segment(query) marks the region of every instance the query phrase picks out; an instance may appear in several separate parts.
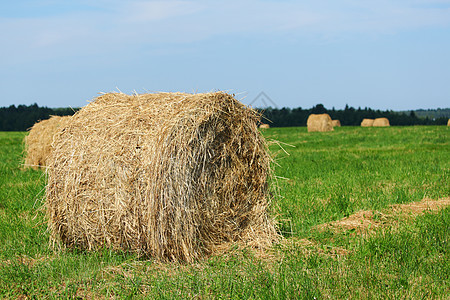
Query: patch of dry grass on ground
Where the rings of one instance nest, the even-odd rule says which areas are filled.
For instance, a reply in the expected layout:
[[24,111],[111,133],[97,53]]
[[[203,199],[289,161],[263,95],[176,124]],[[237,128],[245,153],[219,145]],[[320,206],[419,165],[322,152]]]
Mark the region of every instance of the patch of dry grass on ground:
[[395,226],[400,220],[410,217],[414,217],[423,213],[436,211],[444,208],[450,205],[450,197],[447,197],[436,200],[426,198],[420,201],[406,204],[394,204],[381,211],[363,210],[357,212],[345,218],[338,220],[315,226],[314,230],[322,230],[331,229],[338,232],[345,231],[355,231],[355,233],[365,233],[381,227]]

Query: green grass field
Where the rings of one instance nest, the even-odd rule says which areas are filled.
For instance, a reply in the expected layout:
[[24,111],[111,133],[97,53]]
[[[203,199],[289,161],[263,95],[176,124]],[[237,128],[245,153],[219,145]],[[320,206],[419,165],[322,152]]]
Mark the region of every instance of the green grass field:
[[[416,202],[426,198],[437,200],[450,197],[450,129],[445,126],[418,126],[378,128],[342,127],[328,133],[307,133],[305,128],[275,128],[264,131],[275,160],[274,169],[276,185],[271,213],[276,215],[285,240],[264,254],[236,247],[220,257],[211,257],[190,265],[139,259],[132,254],[112,252],[106,249],[95,253],[55,248],[50,246],[43,206],[45,176],[41,170],[21,170],[24,132],[0,132],[0,298],[13,299],[84,299],[99,298],[138,299],[142,298],[185,299],[346,299],[350,298],[385,299],[448,299],[450,267],[449,250],[450,219],[449,208],[419,213],[395,213],[390,205]],[[337,230],[319,225],[350,216],[361,210],[372,212],[372,218],[379,226],[360,231],[354,229]]]

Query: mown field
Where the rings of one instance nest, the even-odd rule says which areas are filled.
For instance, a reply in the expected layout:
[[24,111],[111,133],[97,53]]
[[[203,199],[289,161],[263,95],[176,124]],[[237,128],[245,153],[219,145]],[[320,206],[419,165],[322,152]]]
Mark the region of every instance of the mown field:
[[163,263],[148,259],[139,259],[132,254],[113,252],[107,249],[93,253],[51,247],[43,207],[45,176],[41,170],[21,170],[24,132],[0,132],[0,299],[59,299],[64,298],[87,299],[107,298],[218,299],[361,299],[448,299],[450,288],[450,261],[449,257],[450,213],[450,129],[445,126],[418,126],[380,128],[341,127],[330,133],[307,133],[305,128],[272,128],[264,131],[275,159],[274,170],[277,189],[273,189],[272,214],[276,215],[283,241],[264,253],[236,246],[223,255],[207,258],[194,264]]

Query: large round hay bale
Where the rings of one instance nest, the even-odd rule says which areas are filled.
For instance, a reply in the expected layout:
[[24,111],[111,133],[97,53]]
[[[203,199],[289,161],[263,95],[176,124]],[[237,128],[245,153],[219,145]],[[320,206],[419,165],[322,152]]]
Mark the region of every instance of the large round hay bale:
[[36,123],[34,124],[29,133],[24,139],[25,147],[25,156],[24,167],[30,167],[35,169],[42,167],[47,166],[47,161],[52,151],[52,143],[54,135],[62,125],[63,126],[71,116],[51,116],[50,118]]
[[259,125],[259,128],[262,129],[269,129],[270,127],[270,125],[268,124],[263,123]]
[[307,122],[307,128],[308,132],[322,132],[333,131],[332,119],[331,118],[328,114],[312,114],[308,117]]
[[390,126],[389,121],[387,118],[376,118],[373,123],[373,127],[386,127]]
[[374,122],[374,119],[370,119],[364,118],[361,123],[361,127],[372,127]]
[[448,119],[447,126],[450,126],[450,119]]
[[340,120],[332,120],[332,126],[335,127],[341,127],[341,125]]
[[256,127],[259,117],[255,111],[245,106],[225,92],[201,94],[165,93],[154,94],[128,95],[121,93],[108,93],[97,98],[74,115],[69,123],[55,138],[55,147],[49,167],[46,205],[52,237],[61,240],[64,244],[90,250],[98,249],[103,247],[136,252],[142,255],[171,260],[190,261],[211,253],[224,243],[241,242],[247,245],[266,247],[278,238],[273,221],[267,214],[269,200],[267,196],[270,159],[265,141]]

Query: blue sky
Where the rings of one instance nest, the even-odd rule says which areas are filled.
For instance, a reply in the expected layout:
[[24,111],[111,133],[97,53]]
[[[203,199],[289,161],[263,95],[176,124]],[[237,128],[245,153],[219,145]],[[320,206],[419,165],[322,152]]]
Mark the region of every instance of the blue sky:
[[265,92],[278,107],[310,107],[321,102],[328,108],[342,108],[347,104],[354,107],[400,110],[450,107],[450,0],[362,0],[270,1],[246,0],[210,1],[198,0],[134,1],[105,0],[93,1],[44,1],[17,0],[0,2],[0,106],[37,103],[41,106],[58,107],[81,107],[101,92],[119,90],[125,93],[167,91],[200,92],[223,90],[233,93],[244,103],[261,106],[260,100],[253,101],[260,92]]

